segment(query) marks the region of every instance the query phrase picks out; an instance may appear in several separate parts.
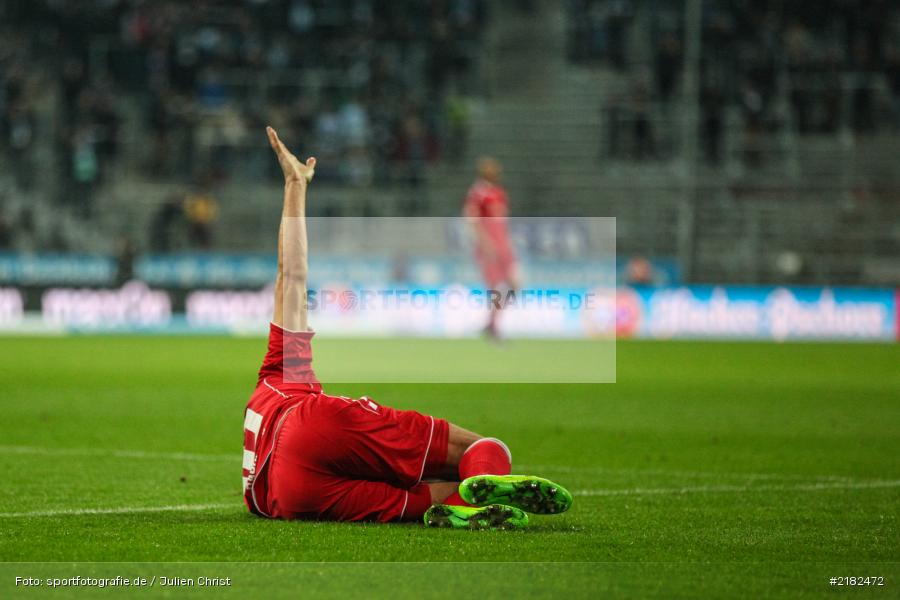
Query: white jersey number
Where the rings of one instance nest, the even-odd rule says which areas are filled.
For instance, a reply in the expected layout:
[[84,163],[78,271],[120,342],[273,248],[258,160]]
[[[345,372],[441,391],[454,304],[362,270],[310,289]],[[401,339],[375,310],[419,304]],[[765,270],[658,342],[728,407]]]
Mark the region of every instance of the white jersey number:
[[[256,459],[256,455],[254,451],[256,439],[260,429],[263,417],[262,415],[248,408],[246,411],[244,425],[244,439],[247,440],[246,432],[253,433],[253,442],[254,446],[249,449],[245,446],[243,452],[243,470],[247,471],[250,475],[254,474]],[[246,493],[249,483],[249,476],[242,476],[243,489]]]

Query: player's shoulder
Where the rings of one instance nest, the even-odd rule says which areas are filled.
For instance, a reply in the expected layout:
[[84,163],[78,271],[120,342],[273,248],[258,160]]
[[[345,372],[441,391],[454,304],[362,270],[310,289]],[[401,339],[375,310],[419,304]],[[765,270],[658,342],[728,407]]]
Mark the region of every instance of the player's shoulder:
[[479,179],[472,183],[468,191],[468,196],[471,198],[482,198],[486,196],[490,193],[490,184],[483,180]]
[[478,193],[488,199],[492,200],[501,197],[505,197],[506,193],[504,188],[499,184],[483,180],[478,180],[473,186],[478,185]]
[[485,188],[481,194],[481,202],[485,207],[486,211],[498,206],[505,207],[507,203],[507,198],[505,190],[500,186],[493,184],[487,183]]

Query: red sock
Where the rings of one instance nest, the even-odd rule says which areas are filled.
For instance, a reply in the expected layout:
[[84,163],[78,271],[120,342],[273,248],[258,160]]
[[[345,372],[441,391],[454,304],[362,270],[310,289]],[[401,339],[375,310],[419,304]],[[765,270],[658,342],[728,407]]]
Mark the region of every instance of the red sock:
[[[460,478],[464,479],[475,475],[490,474],[503,475],[511,473],[511,461],[509,451],[503,442],[494,438],[484,438],[471,445],[465,452],[460,461],[459,470]],[[446,505],[463,506],[473,506],[463,500],[458,492],[454,492],[441,503]]]
[[511,473],[511,455],[505,444],[496,438],[484,438],[475,442],[464,452],[459,465],[459,473],[461,480],[477,475],[491,474],[496,475],[506,475]]
[[454,492],[441,503],[446,505],[463,506],[473,506],[463,500],[458,492]]

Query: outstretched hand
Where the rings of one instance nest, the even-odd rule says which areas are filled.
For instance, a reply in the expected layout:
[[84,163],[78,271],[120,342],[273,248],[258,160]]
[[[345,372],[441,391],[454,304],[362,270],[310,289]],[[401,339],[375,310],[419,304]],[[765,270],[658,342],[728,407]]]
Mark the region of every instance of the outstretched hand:
[[270,126],[266,128],[270,145],[275,153],[284,176],[286,182],[301,182],[306,183],[312,180],[315,171],[316,159],[313,157],[308,158],[304,164],[290,152],[279,138],[276,131]]

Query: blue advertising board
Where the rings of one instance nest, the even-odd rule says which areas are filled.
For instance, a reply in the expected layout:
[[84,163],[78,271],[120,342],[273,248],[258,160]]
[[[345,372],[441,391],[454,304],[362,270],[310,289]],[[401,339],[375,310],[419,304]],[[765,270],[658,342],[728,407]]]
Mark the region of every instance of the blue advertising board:
[[617,328],[620,335],[643,338],[662,339],[676,338],[693,339],[808,340],[895,340],[897,333],[897,298],[893,289],[792,287],[710,286],[692,286],[656,289],[646,288],[621,289],[617,295]]
[[113,257],[105,255],[0,252],[0,284],[11,284],[27,286],[54,285],[111,285],[115,279],[117,264]]

